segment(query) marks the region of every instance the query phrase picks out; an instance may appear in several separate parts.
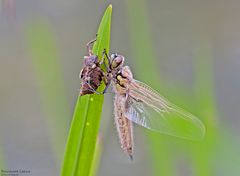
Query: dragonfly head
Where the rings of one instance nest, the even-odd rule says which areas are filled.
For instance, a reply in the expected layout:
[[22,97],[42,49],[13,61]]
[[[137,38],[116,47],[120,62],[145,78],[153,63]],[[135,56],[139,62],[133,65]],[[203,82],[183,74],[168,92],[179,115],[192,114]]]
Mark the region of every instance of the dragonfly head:
[[92,55],[88,56],[85,56],[84,59],[84,65],[92,67],[91,66],[98,63],[98,56],[96,55]]
[[124,57],[123,56],[116,53],[112,54],[111,53],[111,58],[112,60],[110,65],[111,69],[117,69],[122,67],[124,63]]

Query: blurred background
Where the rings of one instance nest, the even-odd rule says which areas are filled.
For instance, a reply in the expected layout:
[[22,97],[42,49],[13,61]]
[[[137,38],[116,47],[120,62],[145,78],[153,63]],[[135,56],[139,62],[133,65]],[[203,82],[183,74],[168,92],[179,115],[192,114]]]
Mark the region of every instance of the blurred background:
[[201,118],[207,129],[206,137],[203,141],[195,142],[150,132],[138,126],[134,125],[135,147],[135,153],[133,162],[121,151],[113,121],[112,92],[106,93],[100,131],[102,152],[97,175],[102,176],[110,176],[133,175],[144,176],[148,175],[159,176],[223,176],[227,175],[234,176],[240,175],[240,136],[239,124],[240,86],[240,1],[222,1],[160,0],[150,1],[142,0],[120,1],[114,0],[110,1],[44,0],[1,0],[0,33],[0,96],[0,164],[2,170],[15,169],[30,170],[33,176],[48,176],[59,175],[63,157],[65,145],[73,111],[79,91],[80,83],[78,77],[83,61],[83,56],[87,54],[85,43],[94,38],[101,18],[108,4],[112,2],[113,8],[111,42],[111,52],[118,52],[126,56],[126,64],[130,66],[133,71],[135,78],[150,85],[171,101]]

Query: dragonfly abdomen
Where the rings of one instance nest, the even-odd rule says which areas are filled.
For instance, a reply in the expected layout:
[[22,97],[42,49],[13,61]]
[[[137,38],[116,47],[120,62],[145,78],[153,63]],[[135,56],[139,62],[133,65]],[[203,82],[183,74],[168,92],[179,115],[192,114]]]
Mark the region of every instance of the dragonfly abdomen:
[[126,112],[125,107],[125,105],[126,97],[122,95],[117,94],[115,97],[114,108],[115,118],[115,122],[119,138],[121,146],[121,147],[125,153],[126,152],[130,157],[132,160],[133,150],[133,131],[132,122],[125,117]]

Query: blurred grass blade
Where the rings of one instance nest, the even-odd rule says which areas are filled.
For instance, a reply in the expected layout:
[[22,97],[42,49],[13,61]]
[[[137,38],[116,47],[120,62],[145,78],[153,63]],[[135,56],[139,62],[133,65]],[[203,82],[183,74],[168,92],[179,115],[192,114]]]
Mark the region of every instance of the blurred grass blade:
[[[147,10],[147,1],[143,0],[137,0],[127,1],[126,2],[128,25],[130,29],[130,33],[133,51],[136,59],[138,60],[134,61],[139,64],[134,65],[138,75],[142,80],[147,81],[151,87],[157,88],[157,90],[161,90],[163,86],[158,83],[164,81],[160,77],[158,70],[158,65],[156,56],[154,52],[151,37],[151,31],[148,22],[149,22]],[[175,175],[175,171],[172,167],[173,163],[171,160],[172,159],[171,152],[169,152],[169,148],[166,144],[163,136],[153,132],[148,131],[147,135],[148,139],[147,138],[151,159],[151,167],[154,176],[158,176],[160,174],[166,176]],[[147,69],[147,74],[142,70],[146,70],[146,66],[152,69]]]
[[212,41],[210,35],[206,33],[203,37],[202,35],[196,37],[197,39],[195,46],[196,49],[194,54],[195,80],[196,97],[198,105],[196,111],[199,110],[198,114],[203,117],[207,128],[207,132],[204,142],[192,146],[192,150],[193,154],[192,156],[193,166],[193,170],[195,174],[201,176],[201,175],[210,176],[214,174],[214,171],[211,166],[216,150],[215,149],[217,145],[217,141],[218,139],[217,134],[218,132],[216,128],[217,122],[217,118],[216,103],[214,99],[213,76],[213,56],[211,48]]
[[209,124],[211,128],[218,124],[217,123],[216,111],[216,104],[214,94],[213,72],[213,56],[211,44],[211,37],[207,34],[205,35],[209,37],[203,37],[205,36],[198,37],[198,42],[196,42],[195,47],[194,57],[195,77],[195,86],[196,98],[198,103],[198,107],[201,107],[201,111],[198,113],[203,117],[205,117],[205,121],[208,126]]
[[[96,94],[81,96],[79,96],[76,104],[75,109],[66,147],[63,165],[61,175],[64,176],[87,176],[91,174],[95,172],[91,170],[92,168],[94,155],[96,143],[96,140],[98,132],[104,96]],[[109,51],[110,41],[110,31],[111,21],[112,7],[111,5],[107,8],[99,26],[97,40],[93,47],[93,52],[101,58],[102,52],[105,47],[107,51]],[[105,86],[101,86],[99,91],[103,90]]]
[[26,36],[28,49],[31,57],[31,62],[33,66],[33,70],[36,76],[37,84],[38,91],[40,95],[41,104],[43,111],[46,123],[47,129],[47,133],[49,136],[52,148],[55,153],[57,164],[60,168],[60,162],[62,159],[62,154],[64,150],[64,146],[67,136],[67,126],[69,122],[70,110],[70,106],[68,105],[65,91],[64,86],[65,84],[63,79],[62,72],[58,52],[56,45],[56,40],[50,24],[46,19],[42,18],[38,18],[38,19],[30,22],[26,25],[25,30],[25,34]]
[[5,162],[4,158],[5,159],[4,153],[3,150],[3,146],[1,142],[3,141],[0,135],[0,167],[1,169],[5,169],[6,167]]

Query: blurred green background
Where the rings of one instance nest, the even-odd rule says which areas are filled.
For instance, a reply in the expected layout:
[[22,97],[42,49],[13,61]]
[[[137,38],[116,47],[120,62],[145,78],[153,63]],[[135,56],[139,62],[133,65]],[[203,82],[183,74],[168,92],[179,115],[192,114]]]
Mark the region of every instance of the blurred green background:
[[240,175],[240,139],[239,121],[240,89],[240,22],[238,18],[240,14],[240,1],[210,1],[170,0],[148,1],[144,0],[120,1],[92,1],[62,0],[54,1],[20,0],[1,0],[0,31],[0,76],[1,80],[0,93],[0,169],[21,169],[30,170],[33,176],[48,176],[59,175],[64,153],[65,144],[76,99],[78,95],[80,84],[78,77],[83,61],[83,56],[87,54],[85,45],[90,40],[94,38],[99,22],[106,7],[112,2],[113,8],[111,42],[111,52],[118,52],[126,56],[126,64],[130,66],[133,71],[135,78],[148,84],[174,103],[200,117],[208,129],[204,141],[197,142],[189,141],[150,132],[138,126],[134,125],[135,147],[135,153],[133,162],[121,151],[113,121],[113,95],[110,90],[105,96],[105,100],[100,131],[100,143],[102,152],[97,175],[106,176],[136,175],[141,176],[151,175],[156,176],[223,176],[227,175],[234,176]]

